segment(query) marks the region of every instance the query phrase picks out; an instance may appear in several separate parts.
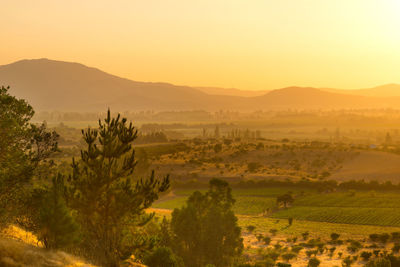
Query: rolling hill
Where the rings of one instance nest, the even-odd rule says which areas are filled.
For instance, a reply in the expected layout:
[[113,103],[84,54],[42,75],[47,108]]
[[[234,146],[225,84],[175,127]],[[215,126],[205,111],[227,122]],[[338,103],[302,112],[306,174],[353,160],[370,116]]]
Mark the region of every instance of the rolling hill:
[[400,107],[400,96],[386,97],[380,97],[374,96],[383,89],[387,94],[396,90],[397,85],[389,85],[370,89],[369,93],[355,94],[350,94],[345,90],[311,88],[307,87],[291,87],[269,91],[248,93],[235,89],[209,88],[200,88],[162,83],[140,82],[118,77],[78,63],[65,62],[46,59],[35,59],[31,60],[23,60],[0,66],[0,85],[11,86],[10,93],[28,100],[37,111],[103,111],[109,107],[113,110],[121,111],[132,110],[201,110],[216,111],[221,109],[246,111],[297,108],[309,109],[322,108],[367,108]]

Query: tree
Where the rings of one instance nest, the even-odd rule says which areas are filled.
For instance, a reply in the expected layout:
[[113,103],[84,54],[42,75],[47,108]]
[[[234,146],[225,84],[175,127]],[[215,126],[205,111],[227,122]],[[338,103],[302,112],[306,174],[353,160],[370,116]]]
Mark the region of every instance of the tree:
[[159,247],[152,252],[147,254],[144,259],[144,264],[145,264],[150,267],[184,267],[182,259],[175,255],[170,248],[166,247]]
[[284,208],[288,208],[286,207],[294,202],[294,200],[291,194],[289,193],[285,193],[287,194],[279,195],[277,198],[277,202],[278,206],[282,205],[283,203]]
[[171,227],[175,237],[174,243],[177,244],[177,254],[182,257],[187,266],[200,267],[209,264],[213,264],[218,267],[232,266],[233,258],[240,255],[243,249],[243,241],[241,237],[241,230],[237,223],[237,219],[232,210],[232,207],[235,201],[232,197],[231,190],[228,183],[222,180],[216,179],[212,179],[209,183],[209,190],[204,194],[198,191],[194,192],[189,198],[184,206],[180,209],[175,209],[172,214]]
[[53,177],[51,187],[40,188],[33,190],[31,200],[27,205],[31,211],[25,220],[29,219],[29,222],[25,222],[24,226],[37,235],[39,241],[43,243],[45,247],[55,249],[66,248],[78,243],[80,240],[80,235],[79,226],[72,215],[72,211],[67,207],[64,197],[65,190],[64,177],[60,174]]
[[146,240],[136,239],[138,227],[143,226],[151,220],[154,214],[145,214],[145,210],[158,198],[158,194],[167,190],[169,186],[168,176],[161,180],[155,179],[154,170],[148,179],[137,179],[132,175],[136,165],[135,151],[131,143],[137,138],[137,132],[131,123],[127,125],[127,120],[119,115],[112,119],[109,110],[103,123],[100,119],[98,130],[92,129],[82,130],[83,137],[86,147],[81,153],[80,161],[73,159],[72,166],[73,172],[69,178],[68,199],[68,204],[77,211],[77,217],[84,233],[83,247],[87,257],[104,266],[118,266],[120,261],[130,256],[135,249],[141,249],[147,245]]
[[[58,135],[54,132],[47,132],[44,124],[37,126],[30,123],[31,118],[34,114],[34,110],[25,100],[16,98],[8,93],[9,88],[1,87],[0,90],[0,220],[0,224],[4,224],[11,221],[15,215],[23,213],[26,210],[21,206],[26,195],[26,191],[32,187],[29,184],[34,176],[41,176],[38,170],[42,172],[47,172],[48,164],[43,164],[52,152],[57,151],[57,143]],[[50,166],[53,163],[49,162]]]

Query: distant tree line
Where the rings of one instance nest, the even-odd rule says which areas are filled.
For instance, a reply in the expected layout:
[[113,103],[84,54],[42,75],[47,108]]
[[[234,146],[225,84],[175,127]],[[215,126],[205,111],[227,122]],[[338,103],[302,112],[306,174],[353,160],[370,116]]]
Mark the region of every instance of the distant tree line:
[[136,144],[140,144],[157,143],[161,143],[168,142],[168,139],[165,133],[163,132],[154,132],[150,133],[144,134],[139,134],[134,142]]
[[[390,181],[380,182],[374,180],[370,181],[360,180],[354,180],[339,182],[335,180],[300,180],[296,181],[286,180],[266,179],[254,180],[249,179],[231,183],[231,188],[249,188],[272,187],[304,188],[305,189],[314,189],[321,192],[343,191],[352,190],[365,190],[388,191],[395,191],[400,190],[400,183],[395,184]],[[175,188],[206,188],[207,186],[206,182],[195,180],[187,180],[189,181],[182,182],[174,181],[172,185]]]

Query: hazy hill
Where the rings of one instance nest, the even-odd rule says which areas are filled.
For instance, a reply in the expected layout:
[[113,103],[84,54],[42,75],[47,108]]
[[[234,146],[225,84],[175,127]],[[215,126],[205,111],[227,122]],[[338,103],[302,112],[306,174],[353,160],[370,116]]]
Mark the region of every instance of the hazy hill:
[[339,93],[346,94],[363,96],[378,97],[389,97],[400,96],[400,84],[388,84],[384,85],[371,88],[365,89],[346,90],[334,89],[320,89],[322,90],[335,93]]
[[397,92],[398,85],[388,85],[381,87],[360,90],[351,94],[345,90],[329,89],[320,89],[304,87],[291,87],[269,91],[261,96],[259,92],[247,92],[235,89],[207,88],[200,89],[187,86],[178,86],[166,83],[139,82],[121,78],[81,64],[43,59],[23,60],[11,64],[0,66],[0,85],[11,85],[11,94],[28,100],[36,110],[83,111],[103,111],[108,107],[115,111],[136,110],[203,110],[214,111],[223,109],[236,110],[259,110],[297,108],[365,108],[400,107],[400,97],[376,97],[379,91],[384,96]]
[[[23,60],[11,64],[0,66],[0,84],[10,85],[12,94],[25,98],[38,110],[58,110],[81,111],[104,110],[108,107],[119,110],[142,110],[146,109],[169,110],[196,109],[207,109],[220,104],[225,105],[220,97],[212,96],[193,88],[184,86],[177,86],[165,83],[157,83],[137,82],[111,75],[97,69],[88,67],[81,64],[41,59],[34,60]],[[228,101],[233,97],[227,97]]]
[[258,91],[250,90],[244,90],[233,88],[228,88],[208,87],[194,87],[197,89],[208,94],[213,95],[223,95],[232,96],[249,97],[253,97],[265,95],[267,93],[271,91],[267,90],[256,90]]

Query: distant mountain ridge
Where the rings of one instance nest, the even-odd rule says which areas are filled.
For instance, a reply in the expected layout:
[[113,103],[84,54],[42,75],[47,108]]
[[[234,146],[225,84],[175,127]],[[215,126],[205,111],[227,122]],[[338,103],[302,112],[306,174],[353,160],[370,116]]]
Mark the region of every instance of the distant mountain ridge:
[[313,109],[318,108],[381,108],[385,107],[400,108],[400,85],[393,84],[367,89],[354,90],[322,89],[307,87],[291,87],[263,92],[251,93],[242,90],[208,87],[208,88],[181,86],[165,83],[140,82],[118,77],[107,73],[95,68],[88,67],[82,64],[44,59],[35,59],[31,60],[23,60],[0,66],[0,85],[11,86],[11,94],[28,100],[35,109],[41,111],[103,111],[109,107],[115,111],[138,110],[201,110],[216,111],[221,109],[246,111],[293,108]]

